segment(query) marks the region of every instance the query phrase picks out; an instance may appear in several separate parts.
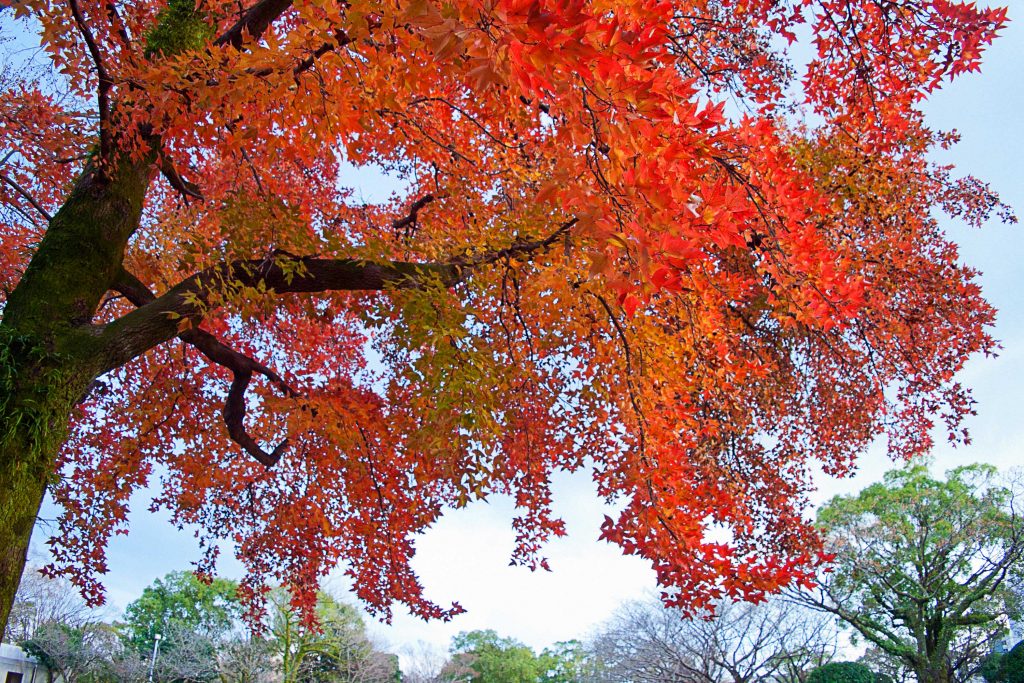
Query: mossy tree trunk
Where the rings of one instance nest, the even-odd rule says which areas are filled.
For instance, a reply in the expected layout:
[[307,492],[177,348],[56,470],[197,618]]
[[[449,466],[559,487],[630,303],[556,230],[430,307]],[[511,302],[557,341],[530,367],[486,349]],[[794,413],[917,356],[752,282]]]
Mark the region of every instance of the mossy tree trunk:
[[64,205],[53,218],[21,281],[9,296],[0,323],[0,639],[4,631],[26,559],[34,523],[48,483],[54,473],[57,454],[66,437],[72,409],[107,365],[98,331],[91,321],[102,299],[120,274],[126,245],[139,224],[153,156],[141,160],[121,163],[104,173],[91,166],[82,173]]
[[915,677],[919,683],[953,683],[955,679],[950,671],[946,662],[943,661],[927,664],[915,670]]

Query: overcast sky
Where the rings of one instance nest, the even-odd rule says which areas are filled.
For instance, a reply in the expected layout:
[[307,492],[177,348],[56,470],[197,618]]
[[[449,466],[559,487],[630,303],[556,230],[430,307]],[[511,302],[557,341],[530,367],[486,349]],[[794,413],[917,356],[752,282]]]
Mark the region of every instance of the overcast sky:
[[[653,573],[644,562],[622,556],[618,548],[597,541],[602,511],[586,473],[556,478],[554,489],[555,510],[566,520],[568,537],[551,542],[547,552],[553,571],[534,573],[507,565],[513,544],[511,503],[499,496],[448,515],[419,541],[415,565],[430,597],[443,605],[457,599],[468,611],[450,623],[426,623],[399,612],[391,626],[371,624],[371,631],[395,651],[421,640],[446,650],[450,637],[459,631],[490,628],[540,649],[556,641],[584,637],[625,600],[643,597],[655,588]],[[1005,346],[997,359],[975,359],[960,378],[975,390],[979,414],[969,422],[974,443],[955,449],[943,444],[935,452],[936,471],[971,462],[990,462],[1002,468],[1024,465],[1024,245],[1020,227],[992,223],[978,232],[947,220],[945,224],[962,248],[963,261],[983,271],[982,281],[987,297],[1000,310],[995,335]],[[933,128],[961,130],[962,143],[941,158],[991,183],[1007,202],[1024,215],[1022,159],[1024,150],[1024,24],[1018,19],[986,54],[982,72],[961,79],[934,98],[927,108]],[[145,513],[148,500],[136,498],[130,535],[113,540],[109,552],[108,597],[114,616],[155,579],[173,570],[188,569],[199,554],[191,534],[174,530],[163,515]],[[856,477],[842,481],[820,480],[817,501],[858,490],[892,466],[877,447],[864,456]],[[239,565],[225,557],[221,573],[238,578]],[[1010,19],[1024,18],[1024,0],[1010,3]],[[346,590],[343,579],[333,579],[329,585],[339,592]],[[43,547],[37,531],[36,548]],[[43,517],[55,515],[51,507]]]

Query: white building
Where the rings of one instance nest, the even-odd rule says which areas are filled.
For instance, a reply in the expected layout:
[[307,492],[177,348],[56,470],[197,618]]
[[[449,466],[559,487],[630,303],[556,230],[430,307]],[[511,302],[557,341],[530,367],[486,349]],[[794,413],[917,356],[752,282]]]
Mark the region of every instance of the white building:
[[[47,668],[38,662],[19,647],[7,644],[0,644],[0,683],[50,683],[51,679]],[[55,677],[53,681],[55,683],[61,679]]]

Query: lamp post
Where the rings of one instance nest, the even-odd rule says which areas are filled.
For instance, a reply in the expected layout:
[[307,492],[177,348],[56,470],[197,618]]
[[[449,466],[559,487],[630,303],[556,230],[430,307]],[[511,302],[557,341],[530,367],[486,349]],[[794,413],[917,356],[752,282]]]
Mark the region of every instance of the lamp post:
[[157,656],[162,635],[158,633],[155,635],[154,646],[152,654],[150,668],[149,667],[148,683],[152,683],[154,674],[155,662]]

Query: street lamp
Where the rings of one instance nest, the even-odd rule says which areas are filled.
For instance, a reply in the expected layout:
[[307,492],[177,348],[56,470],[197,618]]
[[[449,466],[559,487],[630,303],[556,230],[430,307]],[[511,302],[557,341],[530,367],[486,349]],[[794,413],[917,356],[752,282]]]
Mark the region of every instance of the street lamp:
[[152,683],[154,674],[155,662],[157,656],[162,635],[158,633],[155,635],[154,646],[152,654],[150,668],[149,667],[148,683]]

